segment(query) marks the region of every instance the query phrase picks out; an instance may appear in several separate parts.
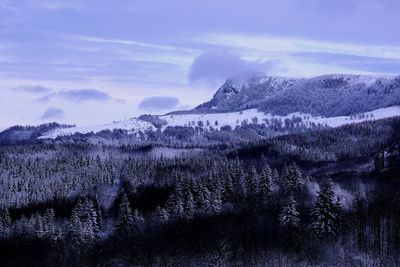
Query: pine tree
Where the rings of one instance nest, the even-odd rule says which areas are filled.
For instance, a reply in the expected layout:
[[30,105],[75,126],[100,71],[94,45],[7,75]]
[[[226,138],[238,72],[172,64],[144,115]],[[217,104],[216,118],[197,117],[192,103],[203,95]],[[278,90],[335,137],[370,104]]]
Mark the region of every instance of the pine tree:
[[[235,190],[235,191],[239,198],[241,198],[245,196],[246,194],[246,185],[242,168],[238,165],[238,166],[233,167],[232,173],[232,177]],[[237,162],[236,162],[236,164],[240,164]]]
[[216,177],[211,174],[209,174],[208,176],[207,174],[205,181],[205,185],[210,191],[214,191],[216,186],[216,179],[217,181]]
[[234,187],[232,178],[228,170],[225,174],[224,178],[223,199],[224,202],[231,200],[234,194]]
[[122,233],[127,232],[129,231],[133,224],[133,217],[129,202],[126,194],[124,192],[122,195],[121,203],[119,207],[119,211],[117,221],[116,227],[117,231]]
[[145,226],[145,220],[142,214],[139,210],[135,209],[134,214],[133,212],[133,217],[132,224],[134,229],[136,233],[142,234],[144,230]]
[[286,193],[293,193],[299,189],[300,183],[302,179],[302,175],[300,170],[296,164],[294,163],[293,163],[289,166],[285,166],[284,168],[282,180],[282,184],[284,189]]
[[272,172],[269,166],[267,165],[262,171],[260,175],[260,192],[262,201],[265,203],[268,201],[272,193]]
[[254,166],[250,167],[252,168],[249,168],[246,178],[246,187],[248,195],[254,194],[258,193],[258,185],[259,187],[258,175]]
[[[167,209],[169,213],[169,214],[173,215],[174,218],[180,218],[184,216],[184,204],[185,198],[183,191],[183,187],[181,183],[177,183],[179,184],[176,184],[174,189],[170,195],[167,201]],[[180,184],[179,186],[177,185]]]
[[291,230],[299,228],[300,222],[299,213],[297,210],[297,203],[293,197],[294,196],[290,196],[280,215],[279,216],[279,220],[280,224],[283,228]]
[[87,198],[83,204],[81,213],[80,218],[81,216],[81,221],[84,227],[84,234],[85,238],[88,242],[92,242],[96,237],[99,231],[98,221],[97,217],[97,213],[92,200],[88,199]]
[[167,210],[164,208],[159,207],[161,206],[157,206],[157,207],[154,214],[154,221],[159,224],[163,224],[167,223],[169,219],[169,215]]
[[201,190],[198,201],[199,201],[199,207],[202,211],[206,213],[209,212],[211,205],[211,193],[205,186],[201,186]]
[[9,211],[7,208],[0,210],[0,234],[5,232],[7,228],[11,225],[11,219]]
[[220,193],[217,191],[213,192],[212,192],[210,196],[210,201],[209,212],[213,214],[216,214],[220,212],[222,207],[222,202]]
[[183,198],[179,195],[178,195],[175,200],[175,206],[174,211],[173,213],[176,218],[182,218],[184,215],[184,207],[182,199]]
[[97,195],[93,203],[95,208],[97,221],[96,224],[98,228],[98,231],[100,231],[102,227],[103,221],[102,214],[103,216],[102,212],[98,199]]
[[192,219],[194,216],[195,208],[195,204],[193,199],[193,195],[190,190],[185,200],[184,207],[184,217],[187,219]]
[[49,239],[51,239],[55,238],[55,214],[53,209],[47,209],[44,214],[42,222],[43,222],[43,226],[44,236]]
[[300,215],[297,209],[298,205],[293,196],[289,196],[289,198],[286,204],[283,208],[279,216],[279,223],[282,229],[282,241],[285,241],[284,245],[289,248],[294,248],[298,246],[299,237],[300,219]]
[[79,216],[79,212],[82,206],[81,201],[79,200],[72,211],[70,218],[70,220],[68,226],[68,233],[71,240],[74,245],[80,246],[82,242],[81,237],[81,222]]
[[334,237],[338,234],[339,228],[339,219],[340,205],[339,201],[334,202],[334,193],[332,187],[332,183],[330,180],[322,185],[319,193],[317,201],[314,206],[311,213],[312,219],[311,227],[314,232],[320,238],[330,237]]
[[98,232],[97,219],[97,215],[93,203],[90,199],[86,199],[83,203],[79,201],[73,210],[70,218],[69,229],[69,233],[72,240],[76,244],[91,244],[95,239]]
[[41,239],[45,237],[45,231],[43,225],[43,219],[41,215],[39,214],[36,215],[35,226],[35,233],[37,238]]

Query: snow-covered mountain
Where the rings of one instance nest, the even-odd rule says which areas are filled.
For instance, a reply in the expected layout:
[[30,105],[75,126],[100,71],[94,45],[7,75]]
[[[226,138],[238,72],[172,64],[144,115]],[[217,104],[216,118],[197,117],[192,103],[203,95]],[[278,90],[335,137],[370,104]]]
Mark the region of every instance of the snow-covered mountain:
[[302,79],[278,77],[269,77],[261,73],[258,73],[244,82],[234,79],[228,79],[217,91],[211,100],[196,107],[194,111],[207,111],[211,110],[218,111],[227,111],[240,110],[257,107],[260,100],[272,97],[282,90],[292,86]]
[[400,76],[394,77],[386,77],[355,75],[345,75],[341,74],[331,75],[325,75],[308,79],[300,78],[270,77],[262,74],[258,74],[243,83],[234,82],[234,80],[228,80],[220,87],[211,100],[196,107],[192,112],[216,112],[233,111],[254,108],[270,113],[281,115],[287,115],[291,113],[300,112],[311,114],[315,116],[324,116],[328,117],[339,116],[346,116],[371,111],[377,109],[396,105],[400,105]]

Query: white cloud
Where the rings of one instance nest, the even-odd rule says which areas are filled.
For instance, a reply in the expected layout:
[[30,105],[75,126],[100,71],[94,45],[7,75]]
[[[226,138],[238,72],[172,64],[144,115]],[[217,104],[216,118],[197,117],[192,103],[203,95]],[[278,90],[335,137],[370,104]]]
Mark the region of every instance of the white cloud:
[[139,46],[147,48],[152,48],[164,50],[176,50],[177,48],[173,46],[161,45],[148,43],[134,40],[125,39],[121,39],[105,38],[92,36],[72,35],[66,35],[65,34],[66,38],[81,41],[83,41],[95,43],[106,43],[110,44],[127,45]]
[[[215,45],[231,47],[236,49],[244,54],[248,54],[251,57],[261,57],[277,55],[294,52],[323,52],[349,54],[363,56],[378,57],[392,59],[400,59],[400,47],[396,46],[369,45],[365,45],[349,43],[331,42],[314,40],[299,38],[287,38],[267,36],[255,35],[227,34],[208,34],[193,40],[198,42]],[[252,55],[252,50],[255,54]]]

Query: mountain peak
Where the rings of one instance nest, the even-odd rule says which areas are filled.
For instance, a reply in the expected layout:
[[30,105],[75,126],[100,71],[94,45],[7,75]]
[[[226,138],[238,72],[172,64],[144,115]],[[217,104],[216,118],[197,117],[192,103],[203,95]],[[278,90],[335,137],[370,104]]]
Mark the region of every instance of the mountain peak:
[[[272,96],[274,93],[294,84],[299,79],[275,76],[268,76],[263,73],[252,73],[252,76],[248,73],[236,76],[226,80],[216,92],[211,100],[196,107],[195,110],[207,110],[209,109],[221,111],[229,111],[243,109],[243,105],[254,100],[258,100],[262,97]],[[244,108],[249,108],[254,107],[251,103]]]

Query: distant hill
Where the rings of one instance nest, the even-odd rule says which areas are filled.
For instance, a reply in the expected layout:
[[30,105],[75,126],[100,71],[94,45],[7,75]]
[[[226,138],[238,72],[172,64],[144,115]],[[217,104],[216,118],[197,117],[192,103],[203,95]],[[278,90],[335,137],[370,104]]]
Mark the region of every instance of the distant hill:
[[39,138],[43,134],[52,130],[57,129],[62,129],[72,127],[74,126],[63,125],[56,123],[47,123],[37,126],[14,126],[7,129],[1,132],[0,133],[0,142],[4,144],[5,143],[11,143],[31,140]]

